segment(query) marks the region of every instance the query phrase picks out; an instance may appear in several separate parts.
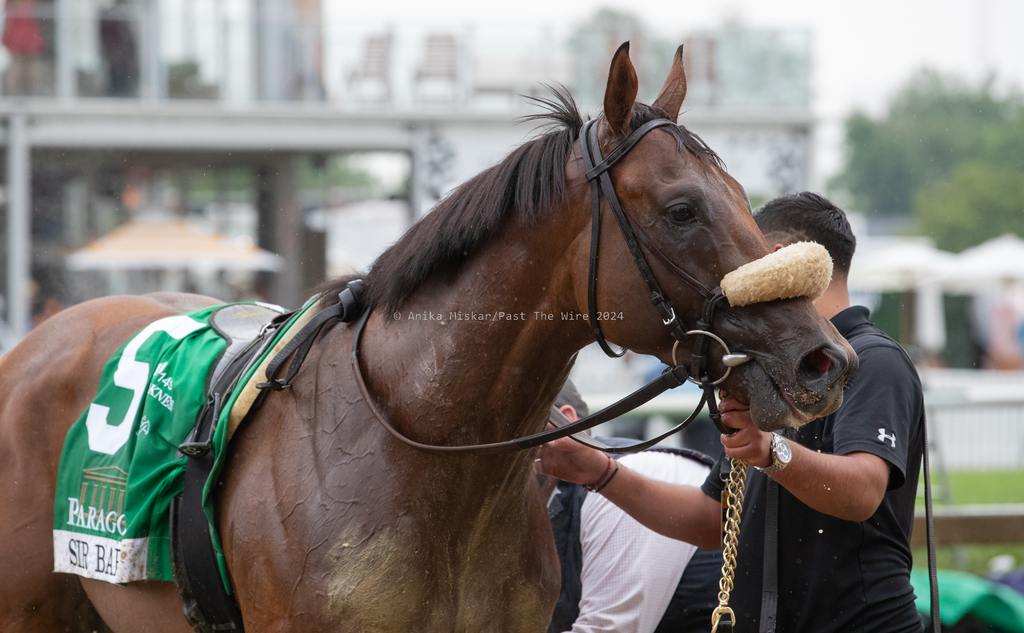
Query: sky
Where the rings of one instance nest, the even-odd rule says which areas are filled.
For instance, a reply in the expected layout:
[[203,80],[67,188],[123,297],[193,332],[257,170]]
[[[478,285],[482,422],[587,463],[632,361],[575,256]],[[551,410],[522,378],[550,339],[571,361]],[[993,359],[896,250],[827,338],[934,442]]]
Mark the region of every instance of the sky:
[[1024,1],[1016,0],[736,0],[694,2],[655,0],[517,0],[513,2],[490,2],[478,0],[432,0],[428,2],[354,2],[350,0],[323,0],[328,19],[457,25],[565,26],[585,17],[601,7],[610,7],[638,14],[652,30],[666,36],[714,27],[729,19],[749,26],[803,28],[811,30],[814,50],[814,85],[813,110],[820,123],[816,145],[814,184],[819,186],[838,168],[842,157],[842,120],[851,110],[860,109],[878,115],[899,85],[915,70],[926,66],[977,81],[994,72],[1001,89],[1024,86]]

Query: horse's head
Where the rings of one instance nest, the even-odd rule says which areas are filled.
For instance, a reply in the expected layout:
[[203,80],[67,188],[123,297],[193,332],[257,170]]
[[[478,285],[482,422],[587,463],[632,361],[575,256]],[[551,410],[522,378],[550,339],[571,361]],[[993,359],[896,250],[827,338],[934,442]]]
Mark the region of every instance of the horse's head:
[[[651,300],[651,284],[645,280],[634,251],[639,251],[685,330],[695,329],[710,290],[719,287],[723,277],[741,266],[768,256],[770,249],[753,218],[744,190],[724,169],[715,155],[700,139],[674,124],[654,128],[638,139],[634,132],[648,122],[663,117],[675,122],[687,91],[680,47],[663,88],[651,106],[636,102],[637,78],[625,43],[613,57],[604,100],[604,116],[596,122],[596,144],[603,159],[612,160],[621,146],[637,141],[606,171],[639,247],[631,252],[606,187],[599,197],[602,208],[595,299],[604,337],[629,349],[672,362],[674,341],[665,323],[666,309],[657,310]],[[722,301],[710,329],[727,342],[732,351],[747,354],[752,360],[734,369],[722,387],[750,403],[752,415],[765,431],[799,425],[832,412],[842,403],[843,386],[857,364],[856,354],[829,322],[816,313],[809,297],[766,300],[739,307]],[[589,164],[592,179],[601,162],[586,159],[585,127],[566,174],[581,213],[589,213],[595,196],[586,172]],[[580,312],[588,313],[592,220],[575,241],[573,287]],[[710,341],[708,373],[713,379],[725,373],[720,345]],[[678,346],[676,360],[685,363],[699,335],[691,335]],[[783,276],[808,272],[791,268]]]

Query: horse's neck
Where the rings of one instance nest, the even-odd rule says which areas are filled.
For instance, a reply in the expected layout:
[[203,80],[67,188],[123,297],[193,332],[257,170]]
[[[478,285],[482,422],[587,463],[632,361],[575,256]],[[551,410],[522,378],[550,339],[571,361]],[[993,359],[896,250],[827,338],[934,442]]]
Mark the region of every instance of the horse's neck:
[[570,318],[575,312],[567,246],[555,235],[543,237],[543,227],[530,231],[514,227],[471,259],[454,279],[429,281],[406,302],[397,314],[376,314],[367,331],[362,354],[369,384],[398,428],[417,440],[444,444],[494,441],[542,429],[548,407],[566,377],[574,353],[588,341],[587,322]]

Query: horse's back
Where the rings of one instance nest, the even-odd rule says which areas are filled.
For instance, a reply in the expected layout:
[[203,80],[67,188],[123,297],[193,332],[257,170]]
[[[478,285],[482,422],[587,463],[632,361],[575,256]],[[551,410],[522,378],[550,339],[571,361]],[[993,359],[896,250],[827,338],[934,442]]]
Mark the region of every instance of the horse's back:
[[[29,428],[33,436],[58,430],[61,443],[65,431],[84,409],[95,393],[103,366],[115,351],[133,334],[152,321],[171,314],[215,304],[216,300],[198,295],[161,293],[153,295],[108,297],[89,301],[68,308],[39,325],[18,345],[0,359],[0,446],[17,445],[17,435]],[[40,443],[33,442],[32,448],[41,448]]]
[[148,296],[119,296],[93,300],[68,308],[39,325],[18,345],[0,359],[0,481],[0,533],[6,536],[0,544],[0,556],[9,561],[12,572],[0,576],[0,631],[14,633],[59,630],[92,630],[96,624],[76,578],[52,573],[53,492],[65,433],[93,398],[105,363],[128,338],[154,320],[182,311],[197,309],[217,302],[205,296],[163,294]]

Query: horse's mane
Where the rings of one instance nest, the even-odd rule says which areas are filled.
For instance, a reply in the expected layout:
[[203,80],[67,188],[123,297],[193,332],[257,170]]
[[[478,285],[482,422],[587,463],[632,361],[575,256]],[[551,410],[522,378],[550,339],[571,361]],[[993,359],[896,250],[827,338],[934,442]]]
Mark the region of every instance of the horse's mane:
[[[365,278],[367,305],[393,312],[431,276],[456,273],[467,258],[497,235],[510,217],[526,225],[536,220],[540,214],[563,204],[568,198],[565,174],[566,164],[584,121],[570,92],[563,85],[548,86],[550,95],[528,98],[544,110],[522,118],[547,129],[544,133],[520,145],[501,161],[460,185],[439,201],[432,211],[407,230],[401,238],[377,258]],[[699,157],[721,166],[721,160],[698,136],[679,126],[665,128],[675,133],[679,145]],[[653,119],[667,117],[666,113],[652,106],[636,102],[630,126],[634,129]],[[325,301],[332,301],[351,276],[331,281],[323,287]]]

